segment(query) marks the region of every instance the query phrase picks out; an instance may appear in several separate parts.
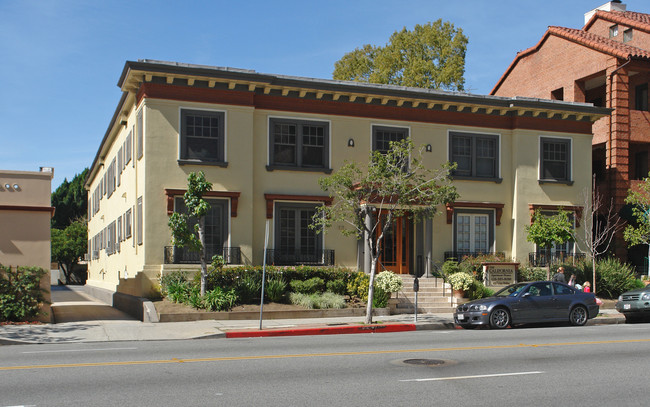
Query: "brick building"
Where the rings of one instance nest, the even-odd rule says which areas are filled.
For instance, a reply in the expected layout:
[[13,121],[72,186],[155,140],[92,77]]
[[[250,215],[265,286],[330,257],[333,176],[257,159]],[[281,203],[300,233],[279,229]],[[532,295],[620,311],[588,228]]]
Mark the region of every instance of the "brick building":
[[[632,188],[648,175],[648,159],[650,143],[650,113],[648,109],[648,84],[650,76],[650,14],[627,11],[626,6],[619,1],[611,1],[585,14],[585,26],[581,29],[550,26],[536,45],[519,53],[491,91],[492,96],[524,96],[557,100],[592,103],[597,106],[613,108],[611,117],[603,117],[593,126],[592,169],[595,176],[597,190],[608,202],[612,198],[616,207],[625,218],[625,199],[628,189]],[[617,237],[615,247],[616,254],[621,258],[632,262],[639,266],[643,264],[645,248],[633,248],[628,251],[622,237]]]

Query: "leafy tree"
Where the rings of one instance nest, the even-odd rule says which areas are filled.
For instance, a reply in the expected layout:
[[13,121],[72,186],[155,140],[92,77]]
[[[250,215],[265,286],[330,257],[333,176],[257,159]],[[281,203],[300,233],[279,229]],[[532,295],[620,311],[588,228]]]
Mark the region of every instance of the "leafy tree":
[[573,235],[573,226],[566,211],[560,210],[554,215],[543,215],[540,210],[536,210],[534,215],[533,222],[530,226],[525,227],[527,234],[527,241],[532,242],[545,249],[549,266],[546,277],[550,278],[550,267],[551,249],[554,244],[562,244],[572,239]]
[[55,207],[55,212],[52,221],[52,227],[63,230],[75,220],[86,216],[88,203],[87,192],[84,187],[84,183],[90,169],[86,168],[80,174],[76,174],[70,183],[65,178],[62,184],[51,194],[51,202],[53,207]]
[[[187,214],[181,213],[173,213],[170,217],[168,224],[172,233],[172,244],[177,247],[187,247],[191,250],[199,252],[201,268],[201,273],[200,296],[203,297],[206,291],[206,282],[208,273],[205,249],[205,216],[210,209],[209,203],[203,199],[203,195],[212,189],[212,184],[206,180],[204,172],[191,172],[188,177],[188,189],[184,196],[184,202],[187,209]],[[196,223],[192,229],[190,223],[190,219],[196,220]]]
[[[322,189],[334,198],[332,205],[320,207],[313,219],[313,227],[320,229],[331,227],[334,222],[341,222],[348,227],[343,227],[342,234],[351,235],[363,240],[369,249],[371,259],[366,316],[366,323],[372,323],[372,313],[374,290],[374,282],[383,239],[393,220],[405,215],[420,219],[433,216],[437,211],[437,205],[454,201],[458,195],[449,178],[452,165],[444,164],[440,170],[434,171],[424,168],[421,161],[421,154],[414,155],[414,147],[410,139],[391,143],[391,149],[385,154],[376,151],[372,153],[366,168],[362,168],[355,162],[348,162],[330,176],[319,180]],[[377,216],[384,216],[384,222],[377,222]]]
[[73,269],[80,259],[87,251],[87,221],[83,218],[78,218],[62,230],[54,228],[51,229],[51,256],[52,260],[58,263],[59,267],[64,273],[66,284],[70,284]]
[[422,25],[416,25],[411,32],[405,28],[392,34],[388,43],[384,47],[367,44],[348,53],[335,63],[333,78],[335,79],[388,84],[413,87],[463,91],[465,56],[468,40],[460,28],[456,29],[453,24],[439,20]]
[[[649,216],[650,212],[650,178],[646,178],[639,184],[638,189],[630,189],[626,198],[625,202],[632,206],[632,213],[637,224],[628,224],[624,231],[624,238],[630,247],[639,244],[648,245],[648,255],[650,259],[650,220]],[[650,276],[650,263],[648,273]]]

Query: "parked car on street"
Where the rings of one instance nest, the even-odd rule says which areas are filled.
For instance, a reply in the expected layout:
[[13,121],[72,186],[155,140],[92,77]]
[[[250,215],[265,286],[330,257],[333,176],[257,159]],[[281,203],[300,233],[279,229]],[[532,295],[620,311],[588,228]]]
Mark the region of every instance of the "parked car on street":
[[562,283],[547,281],[537,281],[512,284],[502,289],[490,297],[471,301],[458,306],[454,314],[454,322],[464,328],[472,328],[483,325],[488,325],[493,328],[500,329],[517,324],[547,322],[567,321],[576,326],[584,325],[588,320],[597,316],[599,311],[594,293],[586,293]]
[[616,310],[624,315],[627,322],[635,322],[641,320],[650,318],[650,285],[645,287],[632,290],[625,292],[618,297],[618,300],[615,305]]

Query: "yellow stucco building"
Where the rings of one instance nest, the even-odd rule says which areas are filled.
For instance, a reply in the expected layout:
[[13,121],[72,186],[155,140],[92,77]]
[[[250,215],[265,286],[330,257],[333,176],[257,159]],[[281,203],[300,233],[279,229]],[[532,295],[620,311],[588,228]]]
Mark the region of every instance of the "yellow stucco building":
[[[409,137],[418,146],[425,145],[424,164],[433,169],[450,160],[458,163],[453,179],[461,198],[430,221],[415,223],[405,219],[395,226],[382,258],[384,266],[399,273],[418,273],[459,253],[504,253],[507,258],[525,262],[536,247],[526,240],[525,228],[535,208],[552,211],[560,207],[573,211],[577,229],[583,193],[590,189],[592,123],[610,111],[587,104],[514,97],[499,97],[372,84],[263,74],[246,70],[144,60],[126,63],[118,84],[124,92],[93,161],[86,184],[89,194],[89,287],[146,296],[160,273],[193,261],[191,252],[170,248],[169,214],[183,210],[182,198],[190,172],[203,171],[214,189],[207,197],[213,205],[208,220],[208,252],[223,254],[230,264],[263,264],[266,220],[271,226],[267,262],[275,264],[333,264],[363,269],[367,263],[362,246],[334,228],[319,236],[306,227],[315,207],[331,199],[319,188],[318,179],[337,170],[345,161],[367,162],[370,151],[385,148],[388,142]],[[570,252],[580,251],[576,244],[561,249]]]

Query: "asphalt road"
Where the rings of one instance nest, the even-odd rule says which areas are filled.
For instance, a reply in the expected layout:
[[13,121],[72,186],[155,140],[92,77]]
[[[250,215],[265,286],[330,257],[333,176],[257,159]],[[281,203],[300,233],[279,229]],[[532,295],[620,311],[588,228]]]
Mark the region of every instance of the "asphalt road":
[[432,406],[621,406],[646,404],[648,360],[646,356],[650,343],[650,324],[576,327],[544,327],[511,329],[500,331],[478,330],[422,331],[403,333],[297,337],[147,342],[0,346],[0,406],[28,405],[33,406],[255,406]]

